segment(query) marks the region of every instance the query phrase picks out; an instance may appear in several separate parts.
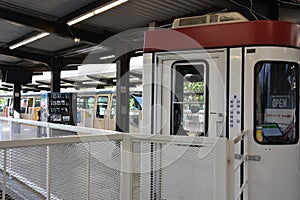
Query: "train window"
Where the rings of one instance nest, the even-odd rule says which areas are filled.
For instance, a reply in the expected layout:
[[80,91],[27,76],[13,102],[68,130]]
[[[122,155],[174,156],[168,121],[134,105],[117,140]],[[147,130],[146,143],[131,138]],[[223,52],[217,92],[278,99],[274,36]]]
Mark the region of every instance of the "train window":
[[27,114],[31,114],[32,112],[33,102],[33,98],[31,97],[32,98],[28,98],[27,108],[26,112]]
[[77,100],[78,104],[77,102],[78,109],[85,109],[92,110],[94,109],[94,105],[95,99],[96,98],[89,96],[85,97],[79,97]]
[[142,110],[142,96],[138,94],[132,94],[130,97],[130,106],[129,104],[130,110]]
[[175,135],[190,135],[192,134],[205,136],[205,99],[206,95],[205,84],[206,86],[205,77],[205,64],[193,65],[184,65],[179,65],[175,67],[175,75],[173,79],[173,84],[174,90],[172,110],[172,120],[173,124],[172,133]]
[[27,98],[23,98],[22,100],[21,98],[20,105],[20,113],[26,113],[27,102]]
[[35,98],[35,108],[40,107],[40,105],[41,99],[39,98]]
[[7,99],[5,98],[0,98],[0,112],[4,112],[5,111],[5,107],[7,104]]
[[285,62],[258,62],[255,67],[255,116],[255,131],[254,135],[255,141],[261,144],[293,144],[298,142],[299,134],[298,129],[299,113],[298,115],[299,95],[299,65],[295,63]]
[[97,105],[96,116],[98,118],[104,118],[105,111],[108,107],[108,96],[99,96],[97,101]]
[[111,113],[110,118],[111,116],[111,119],[115,116],[116,112],[116,108],[117,104],[116,95],[113,95],[112,98]]

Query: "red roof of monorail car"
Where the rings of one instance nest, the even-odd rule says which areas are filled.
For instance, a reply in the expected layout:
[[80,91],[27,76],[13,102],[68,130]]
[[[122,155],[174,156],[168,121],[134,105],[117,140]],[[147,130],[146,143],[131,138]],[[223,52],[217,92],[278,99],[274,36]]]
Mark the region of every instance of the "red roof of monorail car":
[[175,50],[180,50],[223,47],[245,46],[268,45],[283,46],[300,48],[300,25],[281,21],[250,21],[248,22],[230,23],[224,24],[201,26],[197,26],[185,28],[168,29],[149,31],[145,33],[144,52],[166,51]]

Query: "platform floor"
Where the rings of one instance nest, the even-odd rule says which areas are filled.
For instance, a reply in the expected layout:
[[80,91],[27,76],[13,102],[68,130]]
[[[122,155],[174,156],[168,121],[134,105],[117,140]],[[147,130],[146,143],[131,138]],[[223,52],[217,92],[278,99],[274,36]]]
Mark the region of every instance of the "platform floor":
[[[10,134],[10,130],[11,128],[7,122],[2,122],[1,126],[2,128],[0,134],[0,141],[15,140],[29,139],[36,138],[47,137],[45,128],[39,128],[35,126],[27,125],[22,125],[24,124],[18,125],[14,125],[20,127],[15,128],[15,130],[11,137]],[[74,132],[62,131],[56,130],[52,130],[52,136],[56,137],[59,136],[75,135],[78,133]]]
[[20,125],[19,131],[16,132],[10,136],[10,130],[11,128],[7,122],[2,122],[2,130],[0,133],[0,139],[1,141],[12,140],[16,140],[34,138],[38,138],[38,136],[37,132],[38,128],[33,126],[25,125]]

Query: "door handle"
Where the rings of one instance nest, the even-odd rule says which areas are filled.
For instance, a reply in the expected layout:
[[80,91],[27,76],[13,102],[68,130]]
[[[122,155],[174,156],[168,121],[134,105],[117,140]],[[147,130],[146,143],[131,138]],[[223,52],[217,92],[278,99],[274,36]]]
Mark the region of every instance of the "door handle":
[[218,113],[216,121],[216,136],[223,137],[224,135],[224,127],[223,129],[224,121],[224,117],[223,113]]

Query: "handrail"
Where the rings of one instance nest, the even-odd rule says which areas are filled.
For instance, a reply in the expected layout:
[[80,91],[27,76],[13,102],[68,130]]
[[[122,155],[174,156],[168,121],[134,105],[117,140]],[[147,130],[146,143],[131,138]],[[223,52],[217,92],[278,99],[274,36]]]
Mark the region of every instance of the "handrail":
[[9,148],[27,147],[30,146],[44,146],[48,145],[67,144],[72,143],[99,142],[113,140],[123,140],[125,134],[106,134],[104,135],[90,135],[78,136],[80,135],[74,136],[54,137],[35,138],[29,139],[9,140],[4,141],[0,141],[0,149]]
[[37,121],[22,119],[8,118],[4,117],[0,117],[0,121],[5,121],[10,122],[23,124],[36,126],[59,130],[76,132],[80,133],[93,134],[117,134],[120,132],[108,130],[102,129],[97,129],[86,127],[81,127],[69,125],[58,124],[45,122]]
[[248,134],[248,130],[245,130],[241,131],[241,134],[237,136],[237,137],[233,139],[234,143],[235,144],[236,144],[242,140],[244,139],[244,137]]
[[[234,168],[234,172],[236,172],[241,166],[242,168],[242,164],[246,164],[244,166],[245,171],[246,170],[248,169],[247,165],[248,157],[248,146],[246,143],[245,148],[243,155],[240,159],[240,160],[236,165]],[[248,177],[246,174],[246,178],[245,176],[241,187],[239,188],[238,193],[235,199],[240,199],[242,194],[247,190],[248,181]],[[244,140],[248,133],[248,130],[243,130],[240,135],[239,135],[233,140],[235,145],[243,140]],[[246,173],[247,175],[247,172]]]

